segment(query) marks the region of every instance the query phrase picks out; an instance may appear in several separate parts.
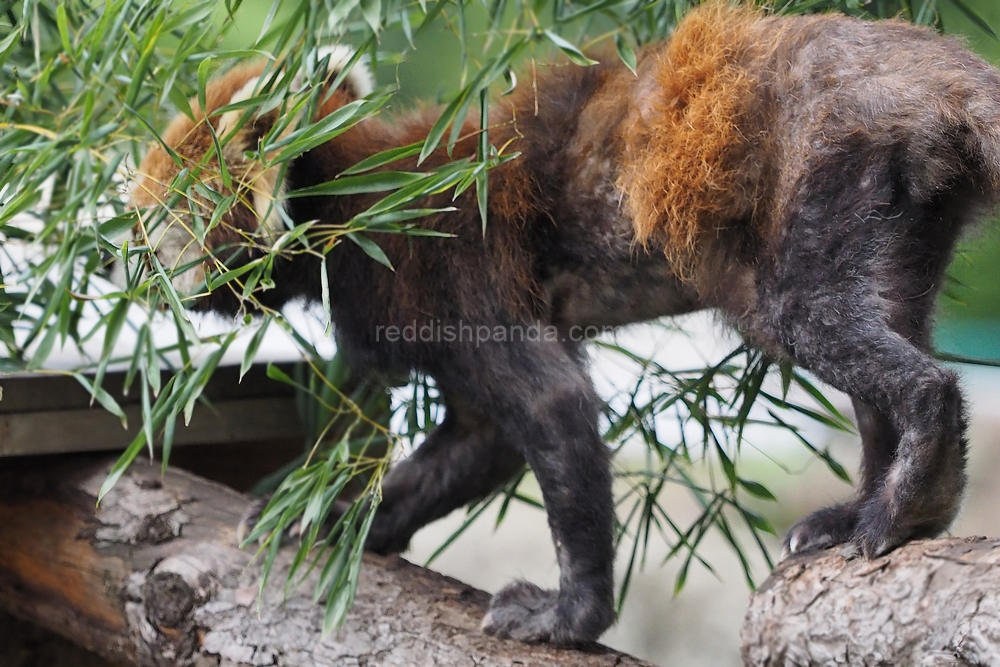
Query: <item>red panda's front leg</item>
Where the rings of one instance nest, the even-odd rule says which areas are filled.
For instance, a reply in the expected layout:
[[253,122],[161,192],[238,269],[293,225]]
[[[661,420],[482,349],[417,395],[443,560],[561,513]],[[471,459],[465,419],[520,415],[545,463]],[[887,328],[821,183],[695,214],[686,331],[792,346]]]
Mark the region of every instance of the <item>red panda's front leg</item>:
[[490,415],[505,440],[516,446],[536,476],[542,492],[560,570],[559,590],[544,590],[524,581],[514,581],[496,593],[482,625],[486,633],[526,641],[570,645],[594,641],[614,622],[613,591],[613,507],[609,450],[601,438],[597,422],[600,402],[583,367],[563,345],[554,341],[455,346],[448,364],[436,374],[442,383],[466,398],[466,402]]

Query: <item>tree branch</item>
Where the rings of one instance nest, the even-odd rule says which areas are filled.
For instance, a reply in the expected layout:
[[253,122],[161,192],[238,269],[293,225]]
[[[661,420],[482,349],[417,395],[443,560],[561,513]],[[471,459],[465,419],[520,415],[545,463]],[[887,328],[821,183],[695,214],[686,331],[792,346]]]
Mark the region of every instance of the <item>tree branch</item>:
[[94,498],[113,462],[100,458],[72,456],[57,459],[40,457],[5,462],[0,481],[0,604],[12,613],[49,628],[79,644],[115,661],[146,666],[186,665],[315,666],[332,665],[500,665],[649,666],[643,662],[599,646],[583,651],[534,646],[489,638],[478,629],[488,602],[488,594],[400,559],[366,555],[355,605],[343,630],[322,638],[322,606],[310,600],[316,573],[283,601],[282,591],[291,552],[280,555],[258,613],[256,596],[260,565],[235,546],[235,527],[248,499],[227,488],[172,468],[161,478],[158,465],[134,464],[97,509]]
[[742,654],[747,667],[840,665],[873,666],[969,667],[1000,664],[1000,540],[983,538],[945,538],[912,542],[872,562],[843,555],[843,548],[805,555],[782,563],[753,595],[742,630]]

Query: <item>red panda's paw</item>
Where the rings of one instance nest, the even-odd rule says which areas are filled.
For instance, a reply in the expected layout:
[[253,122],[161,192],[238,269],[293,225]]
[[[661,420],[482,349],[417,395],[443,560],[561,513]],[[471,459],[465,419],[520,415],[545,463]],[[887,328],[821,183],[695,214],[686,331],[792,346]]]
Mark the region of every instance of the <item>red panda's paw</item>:
[[[936,537],[945,531],[954,519],[958,511],[961,491],[965,483],[964,471],[958,470],[958,479],[939,484],[937,489],[923,489],[921,494],[902,494],[902,499],[895,495],[893,485],[888,483],[881,493],[872,496],[860,508],[858,522],[852,539],[858,550],[867,558],[875,558],[893,550],[908,540]],[[911,502],[908,507],[905,501],[916,496],[916,502]],[[939,470],[937,474],[946,479],[946,472]]]
[[824,549],[851,541],[855,533],[859,517],[859,510],[857,504],[853,502],[825,508],[807,516],[790,529],[785,539],[781,559]]
[[570,646],[586,644],[595,641],[614,621],[614,613],[610,606],[600,603],[586,596],[561,595],[559,591],[542,589],[528,582],[519,580],[509,583],[493,596],[488,612],[480,625],[485,633],[500,638],[509,638],[529,643],[547,643]]
[[[236,536],[237,544],[242,548],[256,527],[262,514],[270,499],[270,495],[260,498],[256,498],[249,503],[241,516],[236,529]],[[257,540],[258,543],[263,543],[269,535],[265,535]]]

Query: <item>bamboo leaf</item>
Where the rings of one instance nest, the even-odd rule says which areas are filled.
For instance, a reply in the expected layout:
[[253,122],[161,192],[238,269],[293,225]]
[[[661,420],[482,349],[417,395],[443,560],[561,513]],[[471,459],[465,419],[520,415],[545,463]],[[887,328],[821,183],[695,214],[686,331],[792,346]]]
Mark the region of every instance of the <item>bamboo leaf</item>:
[[292,198],[299,197],[336,195],[340,196],[394,190],[427,178],[427,174],[411,172],[387,171],[364,175],[341,177],[337,179],[316,185],[291,191],[286,196]]
[[574,45],[550,30],[543,30],[545,37],[567,56],[573,62],[578,65],[585,66],[590,66],[598,64],[598,62],[587,57]]
[[361,4],[362,14],[365,20],[371,28],[373,32],[377,34],[380,30],[381,26],[381,15],[382,7],[381,0],[361,0]]
[[364,172],[419,154],[425,142],[421,141],[416,143],[411,144],[397,148],[389,149],[378,153],[357,163],[351,167],[342,172],[341,176],[345,176]]
[[620,34],[616,36],[616,49],[620,59],[633,74],[637,74],[637,59],[635,53],[625,39],[623,35]]
[[269,315],[264,318],[248,344],[241,363],[239,378],[241,381],[253,363],[273,316]]
[[776,501],[776,499],[768,489],[760,483],[742,478],[739,478],[738,481],[740,486],[752,496],[765,500]]
[[975,11],[963,0],[949,0],[953,5],[973,23],[984,32],[995,40],[1000,41],[1000,37],[983,17],[979,13]]
[[96,397],[101,406],[121,420],[123,428],[127,428],[127,418],[124,412],[116,400],[105,390],[101,387],[93,385],[86,377],[79,373],[73,373],[73,377],[92,395]]
[[128,468],[142,449],[146,442],[146,436],[144,431],[140,431],[113,466],[107,477],[101,487],[98,494],[97,503],[99,504],[102,500],[113,487]]
[[363,250],[368,256],[382,264],[391,270],[395,270],[388,258],[379,246],[370,239],[363,235],[356,233],[348,233],[346,236]]

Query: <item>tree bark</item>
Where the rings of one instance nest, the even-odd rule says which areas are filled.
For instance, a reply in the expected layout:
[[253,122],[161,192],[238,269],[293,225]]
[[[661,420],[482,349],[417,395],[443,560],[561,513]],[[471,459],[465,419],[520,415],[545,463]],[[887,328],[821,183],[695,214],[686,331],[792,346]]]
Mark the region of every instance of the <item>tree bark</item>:
[[847,665],[870,667],[880,666],[961,667],[1000,665],[1000,540],[983,538],[945,538],[912,542],[880,558],[869,561],[847,555],[842,548],[797,557],[782,563],[753,595],[742,630],[742,652],[745,665],[754,667]]
[[525,645],[486,637],[478,628],[490,597],[485,593],[397,558],[366,555],[355,605],[343,630],[321,637],[322,607],[310,601],[314,577],[283,599],[282,589],[291,552],[280,556],[258,609],[256,589],[261,566],[236,547],[235,526],[249,499],[225,487],[174,469],[161,477],[159,467],[136,462],[98,508],[95,497],[113,462],[86,456],[64,456],[57,459],[40,457],[5,462],[0,470],[0,605],[16,615],[47,627],[89,649],[119,663],[145,666],[248,666],[403,665],[407,667],[464,665],[642,666],[648,664],[599,646],[584,651]]

